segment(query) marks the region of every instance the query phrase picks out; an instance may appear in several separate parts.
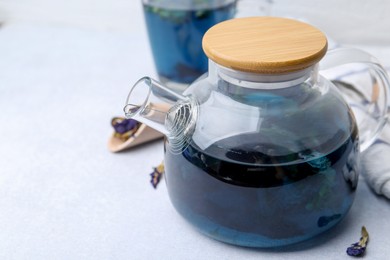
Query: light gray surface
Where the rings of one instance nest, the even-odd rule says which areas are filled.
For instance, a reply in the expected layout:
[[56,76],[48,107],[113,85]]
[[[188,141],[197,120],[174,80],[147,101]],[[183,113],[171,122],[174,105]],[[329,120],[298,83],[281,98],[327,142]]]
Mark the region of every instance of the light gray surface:
[[355,203],[346,219],[334,229],[312,241],[285,249],[281,251],[247,249],[228,245],[212,240],[198,233],[177,214],[170,203],[164,182],[155,191],[149,183],[149,173],[163,158],[162,142],[158,141],[125,153],[111,154],[105,146],[111,133],[110,120],[112,116],[121,115],[123,104],[131,83],[145,74],[155,75],[146,38],[138,34],[101,32],[63,27],[9,24],[0,29],[0,259],[341,259],[349,259],[344,250],[359,239],[361,226],[365,224],[371,236],[366,259],[387,259],[390,254],[390,224],[388,220],[390,213],[389,201],[375,196],[362,180],[358,186]]

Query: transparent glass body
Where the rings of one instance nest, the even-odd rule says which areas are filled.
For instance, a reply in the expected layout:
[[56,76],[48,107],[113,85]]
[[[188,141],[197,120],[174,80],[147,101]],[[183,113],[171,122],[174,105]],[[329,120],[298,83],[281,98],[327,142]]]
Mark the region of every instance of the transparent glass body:
[[[362,51],[348,49],[329,52],[320,63],[306,69],[290,73],[277,75],[264,75],[232,70],[209,61],[209,73],[201,77],[181,94],[148,77],[141,78],[130,91],[124,109],[126,117],[136,119],[165,134],[165,177],[171,202],[180,214],[203,233],[218,240],[237,245],[253,247],[274,247],[287,245],[308,239],[333,227],[346,215],[353,202],[355,191],[358,181],[360,149],[366,149],[374,140],[387,121],[389,79],[384,70],[374,58]],[[327,70],[352,62],[366,65],[373,84],[371,88],[337,87],[329,80],[319,74],[318,69]]]
[[185,92],[186,96],[196,97],[197,119],[191,138],[179,153],[171,148],[169,138],[166,142],[165,157],[166,180],[171,200],[177,211],[202,232],[218,240],[243,246],[266,247],[280,246],[307,239],[332,227],[343,218],[352,204],[357,181],[359,145],[357,128],[354,117],[350,109],[333,84],[318,75],[316,67],[288,75],[267,76],[246,74],[226,69],[211,63],[209,77],[195,83]]

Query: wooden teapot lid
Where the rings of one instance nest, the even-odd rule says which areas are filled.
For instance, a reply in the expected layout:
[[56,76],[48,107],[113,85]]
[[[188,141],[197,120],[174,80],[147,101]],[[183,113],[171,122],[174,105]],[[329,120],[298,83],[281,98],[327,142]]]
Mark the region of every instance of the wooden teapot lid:
[[277,74],[291,72],[307,68],[318,62],[325,54],[327,50],[327,40],[325,35],[318,29],[308,24],[298,21],[290,19],[273,17],[250,17],[246,18],[239,18],[225,21],[214,26],[207,31],[203,38],[203,50],[210,59],[222,66],[241,71],[266,74]]

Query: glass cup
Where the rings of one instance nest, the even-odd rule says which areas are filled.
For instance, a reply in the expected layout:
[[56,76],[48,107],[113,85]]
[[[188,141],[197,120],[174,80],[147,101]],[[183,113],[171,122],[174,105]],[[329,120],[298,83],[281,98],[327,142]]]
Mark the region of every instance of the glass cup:
[[143,6],[144,14],[154,61],[160,81],[172,89],[178,92],[182,92],[187,86],[208,70],[208,61],[202,49],[202,37],[207,30],[214,25],[222,21],[233,18],[236,12],[237,0],[142,0]]

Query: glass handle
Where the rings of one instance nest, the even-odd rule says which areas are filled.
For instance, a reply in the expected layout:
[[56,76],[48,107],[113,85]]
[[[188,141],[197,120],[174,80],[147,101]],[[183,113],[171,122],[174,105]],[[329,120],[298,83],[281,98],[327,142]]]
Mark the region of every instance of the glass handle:
[[[361,151],[366,150],[375,140],[387,122],[389,114],[389,94],[390,82],[388,74],[380,64],[376,58],[365,52],[360,50],[347,48],[340,48],[329,51],[325,57],[320,61],[320,73],[324,75],[329,79],[337,86],[350,106],[355,116],[359,130]],[[351,65],[355,65],[355,71],[360,71],[359,76],[366,75],[366,81],[364,85],[361,79],[357,82],[350,83],[348,78],[352,77],[347,75],[352,73],[344,73],[344,77],[336,76],[331,72],[336,70],[346,72],[351,71]]]

